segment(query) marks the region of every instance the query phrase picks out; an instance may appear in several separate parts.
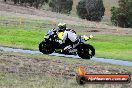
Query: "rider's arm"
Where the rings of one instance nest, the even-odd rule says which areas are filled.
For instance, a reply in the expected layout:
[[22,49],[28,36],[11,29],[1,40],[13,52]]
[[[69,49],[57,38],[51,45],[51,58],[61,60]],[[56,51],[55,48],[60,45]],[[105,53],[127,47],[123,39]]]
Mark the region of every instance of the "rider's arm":
[[52,28],[53,32],[56,32],[57,33],[59,29],[58,27],[53,29]]

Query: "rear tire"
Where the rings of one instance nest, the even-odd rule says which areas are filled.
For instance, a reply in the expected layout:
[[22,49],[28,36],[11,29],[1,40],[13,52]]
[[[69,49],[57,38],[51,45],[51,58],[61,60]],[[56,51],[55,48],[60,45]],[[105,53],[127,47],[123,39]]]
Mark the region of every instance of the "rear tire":
[[39,46],[39,51],[43,53],[44,54],[49,54],[53,53],[55,49],[53,47],[52,43],[48,43],[44,41],[40,43]]
[[91,57],[95,55],[95,50],[93,46],[88,44],[80,44],[77,49],[77,52],[78,56],[84,59],[88,59],[93,58]]

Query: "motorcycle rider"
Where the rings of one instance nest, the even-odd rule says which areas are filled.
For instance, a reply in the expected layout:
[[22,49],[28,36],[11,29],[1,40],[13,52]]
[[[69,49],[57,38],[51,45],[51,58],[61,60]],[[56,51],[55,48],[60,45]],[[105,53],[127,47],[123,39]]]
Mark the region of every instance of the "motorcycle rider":
[[[59,23],[57,28],[55,28],[51,30],[50,30],[53,34],[59,43],[59,44],[62,49],[62,54],[64,50],[65,53],[65,51],[68,52],[70,51],[68,50],[71,50],[76,47],[76,44],[77,46],[79,42],[79,38],[77,36],[75,31],[71,29],[67,28],[66,27],[66,23]],[[83,36],[84,40],[88,40],[89,38],[84,36],[84,38]]]
[[[56,33],[58,39],[61,44],[61,48],[62,47],[64,51],[67,50],[71,49],[75,47],[76,47],[77,43],[78,45],[79,39],[77,37],[76,32],[74,30],[67,28],[66,27],[66,23],[59,23],[57,28],[56,28],[52,30]],[[90,37],[85,37],[84,35],[85,40],[89,39],[93,37],[91,34]]]
[[65,49],[67,49],[68,47],[68,49],[71,48],[72,48],[73,44],[77,43],[77,36],[75,31],[68,28],[66,28],[66,23],[59,23],[57,28],[52,29],[52,31],[53,31],[56,36],[57,34],[58,42],[61,43],[61,47]]

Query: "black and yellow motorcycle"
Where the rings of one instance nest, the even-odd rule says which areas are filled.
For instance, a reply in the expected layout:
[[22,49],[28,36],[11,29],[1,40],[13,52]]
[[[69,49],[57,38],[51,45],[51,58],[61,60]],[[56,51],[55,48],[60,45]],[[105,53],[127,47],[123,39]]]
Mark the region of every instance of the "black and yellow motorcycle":
[[67,44],[62,44],[59,38],[63,33],[64,32],[59,32],[61,33],[57,34],[53,31],[51,30],[47,32],[45,36],[43,41],[39,44],[39,51],[43,53],[44,54],[50,54],[54,52],[66,54],[67,54],[71,55],[69,54],[77,55],[78,53],[78,56],[84,59],[88,59],[92,58],[95,54],[95,48],[91,45],[86,42],[94,36],[90,35],[90,37],[84,36],[86,35],[82,36],[79,36],[78,38],[78,42],[74,48],[70,49],[69,49],[66,51],[63,50],[65,46],[66,48]]

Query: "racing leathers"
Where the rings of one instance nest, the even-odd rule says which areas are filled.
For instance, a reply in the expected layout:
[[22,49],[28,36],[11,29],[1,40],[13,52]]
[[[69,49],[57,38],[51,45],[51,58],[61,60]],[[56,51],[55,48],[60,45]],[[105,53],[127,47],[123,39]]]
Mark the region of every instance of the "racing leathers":
[[75,47],[74,46],[78,43],[78,41],[77,36],[75,31],[70,29],[66,29],[68,30],[65,30],[62,36],[62,45],[64,45],[64,50],[70,49]]

